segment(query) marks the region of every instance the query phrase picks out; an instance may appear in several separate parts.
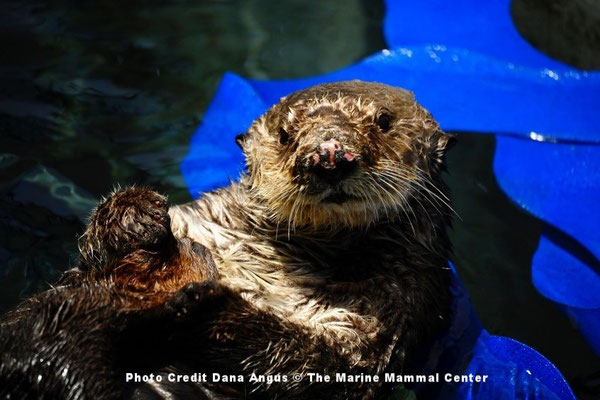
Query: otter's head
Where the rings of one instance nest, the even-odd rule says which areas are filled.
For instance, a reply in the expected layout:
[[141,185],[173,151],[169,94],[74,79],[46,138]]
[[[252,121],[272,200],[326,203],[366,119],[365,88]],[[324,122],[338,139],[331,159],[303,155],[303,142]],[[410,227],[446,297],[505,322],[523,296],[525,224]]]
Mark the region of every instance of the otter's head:
[[367,226],[384,218],[392,219],[410,215],[410,201],[424,193],[431,197],[431,205],[445,202],[439,192],[443,185],[439,178],[444,152],[450,137],[444,134],[428,112],[416,102],[411,92],[382,84],[350,81],[315,86],[283,98],[252,125],[248,132],[238,139],[246,155],[252,192],[267,205],[274,220],[292,227],[306,226],[319,227],[352,227]]

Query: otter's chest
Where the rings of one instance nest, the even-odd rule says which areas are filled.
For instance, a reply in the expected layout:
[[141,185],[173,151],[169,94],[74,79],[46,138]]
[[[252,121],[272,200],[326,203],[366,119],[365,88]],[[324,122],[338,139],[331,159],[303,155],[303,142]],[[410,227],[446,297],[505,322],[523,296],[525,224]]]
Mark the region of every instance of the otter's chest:
[[235,240],[212,251],[223,283],[241,292],[244,297],[260,309],[301,324],[326,329],[328,325],[361,326],[365,335],[376,335],[388,322],[395,304],[399,302],[396,278],[392,265],[395,256],[381,248],[357,244],[355,248],[339,251],[314,243],[293,243],[266,239],[246,238],[246,240]]

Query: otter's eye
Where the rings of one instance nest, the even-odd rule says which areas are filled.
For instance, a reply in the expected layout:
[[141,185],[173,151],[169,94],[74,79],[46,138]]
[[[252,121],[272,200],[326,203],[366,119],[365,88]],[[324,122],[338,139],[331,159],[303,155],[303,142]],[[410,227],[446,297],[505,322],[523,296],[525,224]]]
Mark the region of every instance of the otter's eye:
[[285,145],[289,140],[289,135],[285,129],[284,128],[280,128],[279,131],[280,138],[279,139],[280,144]]
[[380,129],[384,132],[386,132],[390,129],[391,125],[391,121],[392,117],[390,115],[383,113],[376,119],[376,123]]

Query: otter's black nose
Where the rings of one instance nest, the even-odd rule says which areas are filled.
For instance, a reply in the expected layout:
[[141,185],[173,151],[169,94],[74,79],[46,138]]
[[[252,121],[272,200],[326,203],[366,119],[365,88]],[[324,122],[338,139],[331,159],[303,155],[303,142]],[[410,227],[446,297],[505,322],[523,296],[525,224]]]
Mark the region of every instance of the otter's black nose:
[[323,179],[330,181],[336,181],[342,179],[352,172],[356,167],[358,162],[354,154],[344,150],[339,142],[334,139],[329,139],[320,144],[312,157],[311,164],[309,168],[309,172],[313,173]]

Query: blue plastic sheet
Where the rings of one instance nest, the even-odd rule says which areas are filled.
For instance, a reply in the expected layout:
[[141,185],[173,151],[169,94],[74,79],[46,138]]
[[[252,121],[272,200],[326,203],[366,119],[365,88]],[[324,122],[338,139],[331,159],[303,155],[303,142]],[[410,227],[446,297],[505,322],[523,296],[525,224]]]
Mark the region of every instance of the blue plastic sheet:
[[[497,147],[494,168],[499,184],[515,202],[545,222],[546,226],[532,263],[532,280],[539,292],[552,300],[576,321],[595,351],[600,354],[599,246],[596,232],[599,214],[594,207],[599,201],[600,74],[578,71],[539,53],[518,35],[509,17],[509,0],[478,1],[473,0],[409,2],[388,0],[384,32],[390,48],[345,69],[318,77],[283,81],[253,81],[226,74],[201,126],[193,137],[190,152],[182,164],[182,172],[193,196],[228,183],[239,176],[244,164],[242,155],[232,139],[247,129],[251,122],[281,97],[299,89],[330,81],[353,79],[383,82],[413,90],[419,102],[429,109],[445,130],[497,133]],[[537,352],[514,340],[490,335],[479,325],[461,286],[455,281],[456,302],[463,297],[461,312],[456,312],[452,330],[439,342],[437,364],[453,371],[487,371],[496,377],[492,385],[445,385],[435,394],[439,398],[480,399],[513,398],[524,399],[573,398],[572,393],[557,370]]]
[[443,128],[449,131],[466,131],[515,134],[529,137],[532,132],[561,140],[600,142],[597,132],[600,125],[600,74],[591,74],[574,70],[554,70],[524,66],[497,59],[465,49],[432,44],[424,46],[406,46],[383,51],[343,70],[313,78],[283,81],[249,81],[266,104],[273,104],[281,97],[299,89],[325,82],[354,79],[378,81],[408,89],[414,92],[418,101],[430,111]]
[[459,280],[453,267],[453,276],[451,287],[453,296],[451,325],[447,333],[428,348],[423,357],[424,361],[421,373],[428,374],[442,371],[440,379],[445,381],[445,374],[450,373],[454,374],[488,376],[486,382],[428,384],[419,384],[414,388],[418,398],[425,398],[449,400],[456,399],[482,400],[509,399],[574,399],[574,395],[558,370],[544,357],[536,351],[513,339],[489,334],[481,325],[474,312],[465,289]]
[[[582,332],[596,353],[600,354],[600,236],[596,233],[600,217],[595,206],[600,200],[600,127],[597,120],[600,116],[600,73],[579,71],[540,53],[519,35],[510,16],[510,0],[477,1],[471,0],[413,2],[388,0],[384,31],[388,44],[393,48],[409,45],[434,46],[464,53],[466,61],[457,59],[457,67],[451,71],[469,99],[458,99],[468,112],[457,113],[457,117],[472,119],[470,101],[485,102],[498,110],[486,116],[494,120],[487,128],[472,129],[474,122],[464,122],[460,128],[442,121],[442,128],[496,133],[498,142],[494,168],[499,184],[513,201],[547,223],[532,263],[532,280],[539,292],[553,301],[577,322]],[[487,100],[481,86],[463,77],[463,73],[474,74],[469,65],[477,58],[487,67],[477,68],[476,75],[487,69],[497,72],[481,75],[490,85],[497,84],[503,87],[489,89]],[[525,115],[505,110],[508,99],[513,108],[523,111]],[[554,80],[555,85],[535,79],[535,74]],[[505,134],[527,137],[535,141],[520,140]],[[503,119],[511,119],[511,127],[503,127]]]
[[600,215],[597,208],[600,203],[600,146],[591,144],[555,143],[542,143],[518,138],[498,136],[494,169],[499,185],[511,198],[525,209],[547,223],[532,262],[532,282],[539,292],[556,303],[578,323],[580,329],[596,353],[600,355],[600,236],[598,230]]
[[[424,374],[436,372],[444,373],[489,375],[490,379],[487,383],[434,384],[421,386],[415,389],[422,398],[455,399],[574,399],[572,392],[559,371],[546,359],[528,346],[511,339],[491,335],[482,328],[474,313],[465,291],[455,274],[452,286],[453,295],[453,314],[451,326],[448,332],[427,350],[422,370]],[[205,114],[204,121],[192,139],[190,152],[182,164],[182,171],[192,193],[197,196],[204,191],[229,184],[230,180],[237,178],[243,169],[243,156],[234,141],[236,135],[246,130],[252,121],[267,109],[267,105],[274,100],[271,96],[267,102],[256,90],[252,83],[232,74],[225,74],[213,101]]]
[[472,52],[486,55],[495,59],[508,61],[515,64],[539,69],[560,70],[573,70],[564,64],[541,53],[534,48],[518,33],[510,15],[510,0],[489,0],[485,1],[469,0],[455,0],[451,1],[439,0],[416,1],[394,0],[387,0],[384,32],[387,43],[392,48],[409,45],[421,45],[442,44],[448,47],[467,49]]

